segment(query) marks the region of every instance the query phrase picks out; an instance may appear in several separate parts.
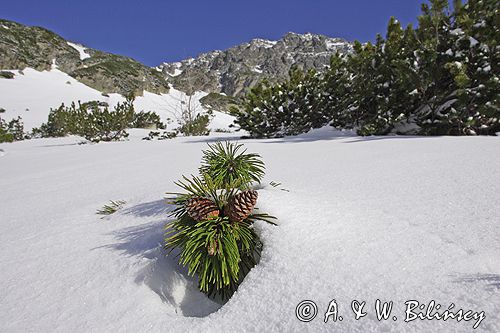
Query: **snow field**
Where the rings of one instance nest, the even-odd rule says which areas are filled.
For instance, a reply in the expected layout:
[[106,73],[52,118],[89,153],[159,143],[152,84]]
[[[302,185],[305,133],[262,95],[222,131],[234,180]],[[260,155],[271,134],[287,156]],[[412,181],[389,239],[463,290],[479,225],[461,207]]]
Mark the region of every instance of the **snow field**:
[[[404,322],[404,301],[415,299],[425,304],[434,299],[445,308],[451,303],[464,310],[485,311],[486,317],[477,331],[500,332],[500,233],[498,227],[500,204],[500,142],[498,137],[378,137],[362,138],[325,128],[306,135],[284,139],[243,141],[248,151],[261,153],[266,164],[266,177],[259,191],[258,208],[278,217],[278,228],[260,222],[256,226],[265,246],[260,264],[252,270],[231,300],[221,308],[196,290],[196,281],[176,264],[176,258],[166,257],[161,247],[163,228],[170,207],[163,202],[164,192],[178,190],[173,183],[183,175],[195,174],[206,142],[236,136],[218,135],[148,142],[136,140],[125,142],[78,145],[80,138],[42,139],[0,145],[5,154],[0,157],[0,287],[0,321],[5,332],[34,331],[40,332],[95,331],[156,332],[289,332],[310,331],[471,332],[474,322],[436,321]],[[295,318],[295,306],[304,299],[315,300],[319,309],[318,317],[308,324]],[[399,319],[378,322],[372,309],[376,299],[394,302],[394,313]],[[128,202],[121,211],[103,219],[94,212],[110,200],[124,200]],[[323,323],[322,316],[332,298],[338,302],[344,321]],[[353,299],[367,302],[367,317],[355,321],[349,305]],[[270,180],[284,184],[276,189],[269,185]]]

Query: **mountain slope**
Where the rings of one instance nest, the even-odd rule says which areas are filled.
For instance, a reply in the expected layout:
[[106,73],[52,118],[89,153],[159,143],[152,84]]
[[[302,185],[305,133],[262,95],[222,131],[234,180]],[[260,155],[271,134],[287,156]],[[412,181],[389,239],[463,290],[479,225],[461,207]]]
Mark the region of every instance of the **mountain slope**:
[[[2,118],[9,120],[19,116],[23,119],[25,130],[30,130],[46,121],[51,108],[56,108],[63,103],[67,105],[78,101],[85,102],[95,100],[105,102],[111,106],[124,101],[124,97],[118,93],[104,94],[78,81],[54,66],[51,70],[37,71],[31,68],[27,68],[23,71],[11,71],[15,76],[11,79],[0,79],[0,108],[5,109],[5,113],[0,114]],[[182,102],[186,100],[186,94],[172,87],[166,94],[156,94],[145,91],[142,95],[135,98],[134,104],[136,111],[155,111],[171,130],[177,126],[176,120],[179,116],[179,109]],[[214,111],[214,115],[209,128],[216,129],[227,129],[234,119],[229,115]],[[200,100],[208,94],[199,91],[194,94],[194,103],[198,112],[204,112]]]
[[168,91],[168,84],[165,78],[161,73],[130,58],[88,48],[67,41],[60,36],[44,28],[27,26],[10,21],[0,19],[0,69],[6,69],[10,70],[17,69],[32,68],[40,71],[49,70],[54,62],[59,69],[85,84],[102,92],[109,93],[119,93],[123,95],[134,93],[141,96],[144,90],[155,93],[164,93]]

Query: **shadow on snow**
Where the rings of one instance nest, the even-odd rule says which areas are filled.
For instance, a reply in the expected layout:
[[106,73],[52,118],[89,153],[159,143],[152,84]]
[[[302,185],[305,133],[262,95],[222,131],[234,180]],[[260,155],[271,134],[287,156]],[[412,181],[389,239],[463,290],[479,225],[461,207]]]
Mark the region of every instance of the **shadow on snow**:
[[174,251],[167,256],[167,252],[163,247],[164,226],[169,220],[164,218],[174,207],[166,204],[165,199],[152,202],[144,203],[123,210],[120,214],[151,218],[158,217],[155,222],[124,228],[111,233],[118,242],[102,247],[119,251],[121,254],[132,257],[140,257],[148,260],[148,264],[138,272],[134,282],[138,284],[143,284],[147,286],[160,297],[162,301],[174,307],[176,312],[186,317],[204,317],[218,310],[222,306],[212,301],[204,294],[198,290],[197,278],[189,276],[187,269],[178,264],[178,251]]
[[483,284],[488,288],[493,288],[500,289],[500,275],[494,274],[474,274],[470,275],[466,275],[455,279],[455,282],[464,283],[462,282],[469,283],[479,283]]

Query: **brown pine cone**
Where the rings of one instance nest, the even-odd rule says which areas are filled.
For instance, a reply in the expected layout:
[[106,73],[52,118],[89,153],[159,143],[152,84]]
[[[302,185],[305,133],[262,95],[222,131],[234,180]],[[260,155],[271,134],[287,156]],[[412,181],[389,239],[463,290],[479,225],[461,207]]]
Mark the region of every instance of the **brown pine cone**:
[[216,204],[211,200],[206,198],[200,197],[192,197],[187,200],[185,207],[186,207],[186,211],[190,217],[197,221],[201,221],[206,219],[211,216],[215,217],[219,216],[219,210]]
[[256,204],[258,195],[257,191],[253,190],[248,190],[239,193],[233,196],[228,202],[224,209],[225,215],[233,222],[239,222],[247,218],[252,212]]

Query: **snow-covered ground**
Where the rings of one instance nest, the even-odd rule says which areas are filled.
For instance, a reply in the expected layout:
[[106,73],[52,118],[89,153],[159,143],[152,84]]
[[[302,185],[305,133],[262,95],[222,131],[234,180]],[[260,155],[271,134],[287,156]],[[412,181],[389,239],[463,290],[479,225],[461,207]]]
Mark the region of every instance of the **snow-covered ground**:
[[[248,275],[238,291],[222,308],[197,291],[195,280],[176,264],[176,258],[166,257],[161,247],[163,229],[170,208],[163,199],[165,192],[178,190],[173,183],[183,175],[195,174],[207,141],[235,137],[228,134],[148,142],[132,139],[127,142],[78,145],[79,138],[41,139],[0,145],[0,320],[2,332],[318,332],[326,331],[355,332],[391,331],[396,332],[471,332],[475,321],[435,320],[404,322],[406,300],[416,300],[426,304],[434,300],[446,310],[453,302],[456,308],[486,313],[477,331],[500,332],[500,137],[358,137],[325,129],[294,138],[243,141],[250,151],[260,153],[266,162],[267,176],[259,191],[259,208],[280,218],[277,228],[260,222],[256,227],[265,244],[262,260]],[[318,316],[309,323],[299,321],[294,313],[301,300],[314,300],[318,307]],[[126,200],[125,208],[113,215],[102,219],[94,212],[110,200]],[[378,322],[373,306],[377,299],[394,302],[391,318]],[[344,321],[323,323],[323,317],[329,303],[335,298]],[[350,306],[353,300],[366,301],[366,317],[356,320]],[[282,182],[282,188],[269,186],[269,181]]]
[[[106,102],[112,107],[117,103],[125,100],[123,96],[116,94],[109,94],[109,97],[103,96],[101,92],[85,85],[53,66],[51,71],[37,71],[28,67],[22,71],[12,70],[15,75],[13,79],[0,79],[0,107],[7,111],[0,115],[3,119],[8,120],[21,116],[25,126],[25,130],[30,130],[46,122],[50,109],[59,107],[63,102],[68,106],[72,102],[97,100]],[[182,102],[186,102],[188,97],[182,92],[171,88],[168,94],[158,95],[145,91],[143,96],[137,97],[134,103],[136,111],[155,111],[165,122],[169,117],[172,121],[168,126],[168,130],[179,126],[176,121],[180,115]],[[224,113],[215,111],[213,119],[209,127],[213,129],[227,129],[228,124],[232,123],[232,117]],[[199,102],[200,98],[204,97],[207,93],[203,92],[196,92],[193,99],[194,109],[198,112],[202,112],[203,108]],[[72,47],[78,47],[74,43]]]

